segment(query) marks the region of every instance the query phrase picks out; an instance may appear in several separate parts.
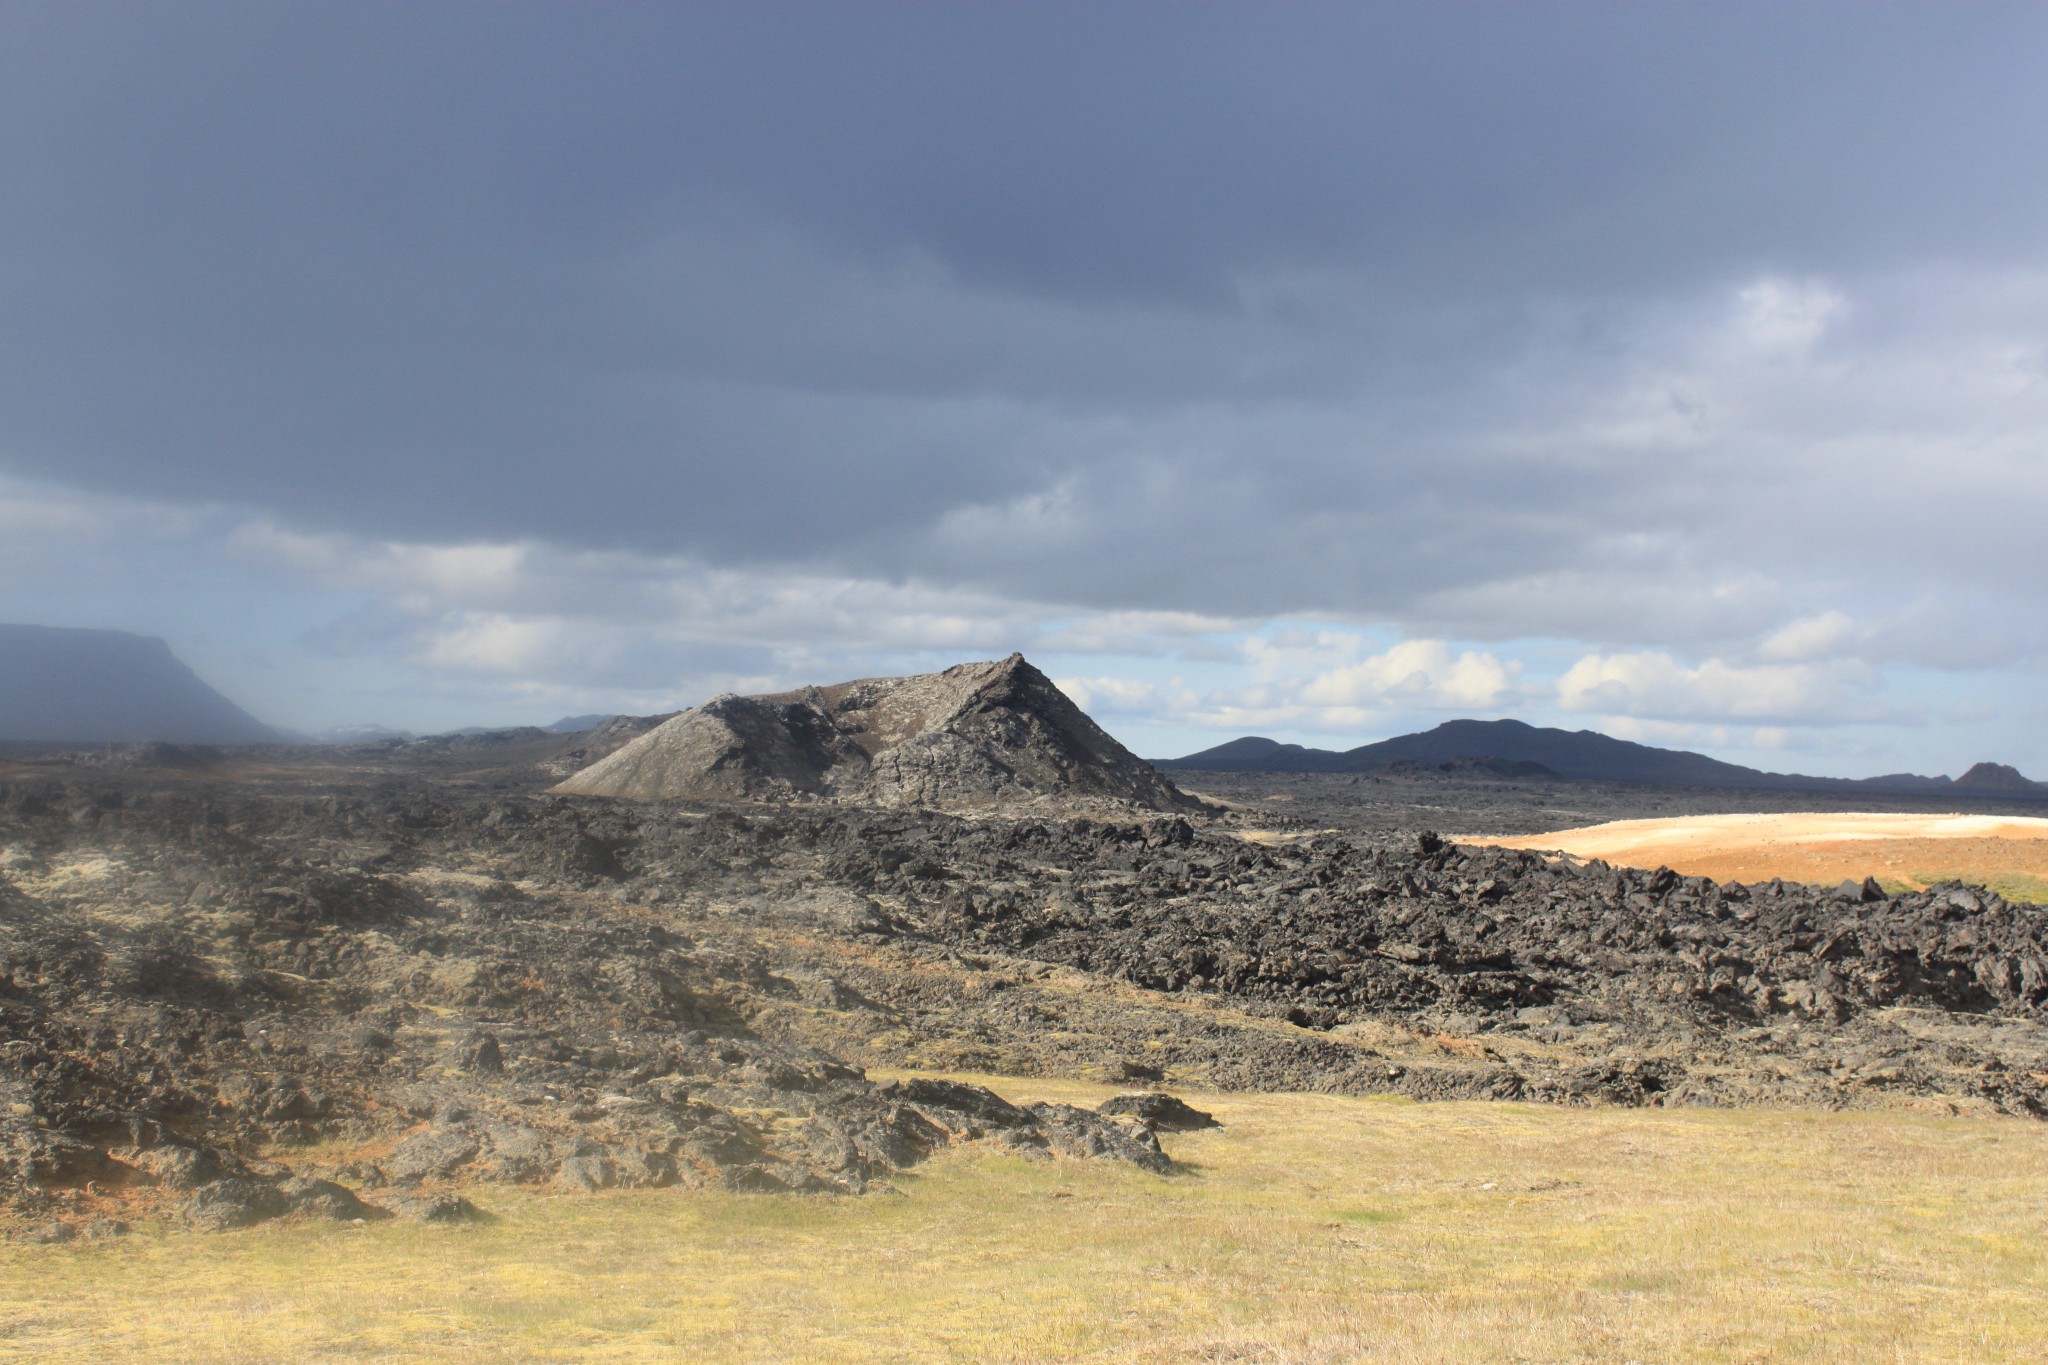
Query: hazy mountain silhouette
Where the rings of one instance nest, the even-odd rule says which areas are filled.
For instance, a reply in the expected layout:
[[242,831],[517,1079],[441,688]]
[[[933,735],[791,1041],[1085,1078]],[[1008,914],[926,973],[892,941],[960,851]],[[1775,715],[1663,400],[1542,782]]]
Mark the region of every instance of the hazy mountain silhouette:
[[116,631],[0,624],[0,742],[92,745],[156,741],[191,744],[231,745],[277,741],[283,737],[209,686],[176,657],[165,640]]

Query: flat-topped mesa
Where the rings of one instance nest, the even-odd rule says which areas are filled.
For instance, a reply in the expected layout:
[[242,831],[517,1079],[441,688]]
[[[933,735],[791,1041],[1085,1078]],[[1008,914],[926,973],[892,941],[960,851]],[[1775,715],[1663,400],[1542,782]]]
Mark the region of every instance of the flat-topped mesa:
[[1033,804],[1133,806],[1153,810],[1196,810],[1199,805],[1107,734],[1019,653],[1001,661],[960,664],[936,674],[859,680],[762,696],[722,695],[675,717],[556,786],[561,793],[640,799],[691,798],[762,800],[817,798],[878,805],[962,809]]

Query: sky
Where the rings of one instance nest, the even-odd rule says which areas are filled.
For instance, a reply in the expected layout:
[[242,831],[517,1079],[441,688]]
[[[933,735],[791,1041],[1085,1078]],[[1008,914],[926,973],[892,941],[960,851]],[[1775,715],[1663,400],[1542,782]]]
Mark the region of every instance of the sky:
[[1586,728],[1780,770],[1851,776],[2005,761],[2048,778],[2043,529],[2048,503],[2048,7],[2029,3],[1031,4],[0,3],[0,619],[160,634],[205,677],[268,721],[308,732],[371,724],[421,731],[675,709],[710,697],[1025,653],[1140,754],[1169,757],[1248,733],[1343,748],[1468,715]]

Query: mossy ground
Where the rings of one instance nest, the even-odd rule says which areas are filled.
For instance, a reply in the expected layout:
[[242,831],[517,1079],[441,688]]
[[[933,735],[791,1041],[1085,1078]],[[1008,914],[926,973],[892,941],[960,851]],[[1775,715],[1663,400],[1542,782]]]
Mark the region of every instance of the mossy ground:
[[1924,887],[1947,881],[1962,881],[1985,886],[2013,902],[2048,903],[2048,875],[2028,872],[1995,873],[1980,875],[1968,868],[1915,872],[1913,879]]
[[[1191,1096],[1227,1127],[1167,1138],[1186,1170],[1166,1179],[1102,1163],[1037,1164],[970,1150],[949,1155],[900,1180],[901,1196],[834,1199],[663,1192],[553,1197],[487,1188],[476,1196],[498,1219],[482,1227],[279,1225],[211,1237],[150,1226],[113,1243],[0,1247],[0,1356],[93,1360],[1118,1361],[1987,1361],[2040,1359],[2048,1334],[2048,1126],[2022,1120],[1865,1113],[1586,1110],[1305,1096]],[[1036,1080],[990,1080],[1006,1097],[1094,1102],[1105,1088]]]

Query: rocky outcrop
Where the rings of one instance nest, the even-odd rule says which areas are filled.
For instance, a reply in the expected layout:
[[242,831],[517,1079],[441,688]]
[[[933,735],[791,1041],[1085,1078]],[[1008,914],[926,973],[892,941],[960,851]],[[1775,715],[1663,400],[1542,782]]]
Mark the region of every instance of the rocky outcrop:
[[[0,788],[0,1223],[29,1218],[38,1237],[80,1236],[114,1213],[151,1215],[198,1229],[229,1230],[280,1217],[457,1221],[474,1214],[455,1189],[503,1182],[566,1190],[709,1185],[739,1190],[859,1193],[947,1145],[985,1141],[1033,1159],[1110,1158],[1160,1172],[1170,1165],[1145,1123],[1047,1106],[1020,1108],[975,1085],[918,1081],[881,1085],[817,1049],[761,1036],[747,1024],[763,996],[797,989],[770,966],[613,909],[583,889],[538,899],[501,878],[409,873],[410,854],[391,858],[392,818],[436,823],[454,809],[434,803],[257,803],[234,835],[210,797],[55,799]],[[624,874],[612,847],[577,824],[573,803],[548,803],[574,827],[535,842],[533,872],[564,889],[602,886]],[[347,842],[374,828],[387,857],[376,872],[302,860],[303,834],[316,827]],[[530,812],[506,804],[462,815],[464,847],[535,832]]]
[[537,766],[544,772],[559,778],[565,777],[604,759],[672,718],[675,712],[651,716],[615,715],[604,719],[587,730],[571,732],[575,741],[573,746],[541,760]]
[[966,809],[1031,803],[1119,805],[1154,810],[1192,809],[1198,806],[1094,723],[1042,673],[1015,653],[1003,661],[963,664],[935,674],[862,680],[761,696],[725,695],[685,712],[568,778],[556,789],[562,793],[642,799],[684,798],[757,800],[824,799],[890,806]]
[[1222,1126],[1213,1115],[1195,1108],[1167,1093],[1147,1092],[1118,1095],[1098,1106],[1098,1112],[1106,1115],[1127,1117],[1139,1120],[1155,1131],[1191,1131]]

